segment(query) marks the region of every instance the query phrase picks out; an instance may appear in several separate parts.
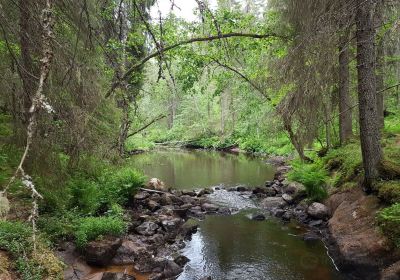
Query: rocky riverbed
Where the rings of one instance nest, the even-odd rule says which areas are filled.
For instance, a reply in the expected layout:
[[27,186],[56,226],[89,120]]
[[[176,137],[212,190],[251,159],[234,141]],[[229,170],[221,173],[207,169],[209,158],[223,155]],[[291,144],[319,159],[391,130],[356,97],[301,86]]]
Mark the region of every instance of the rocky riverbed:
[[[304,200],[306,196],[304,185],[287,181],[285,174],[291,168],[278,160],[276,174],[273,180],[266,182],[264,186],[253,188],[242,186],[230,188],[219,187],[185,191],[172,190],[167,192],[143,189],[135,195],[130,207],[126,212],[126,217],[130,220],[128,232],[125,236],[115,237],[106,237],[102,240],[90,242],[82,252],[78,252],[70,243],[62,245],[58,253],[69,266],[65,273],[65,278],[70,280],[91,279],[107,280],[114,279],[174,279],[182,273],[184,267],[190,260],[180,253],[186,242],[197,230],[197,220],[203,219],[208,215],[231,215],[239,210],[232,205],[255,208],[259,210],[248,217],[253,220],[262,221],[273,215],[285,222],[296,220],[308,229],[302,238],[306,241],[323,240],[329,250],[332,261],[352,279],[400,279],[391,277],[398,274],[398,265],[395,264],[396,256],[385,239],[376,229],[373,223],[374,214],[379,207],[379,203],[361,192],[338,193],[330,197],[325,204],[317,203],[307,204]],[[237,196],[225,195],[229,192],[236,192]],[[225,201],[229,199],[241,199],[246,198],[240,201]],[[211,279],[211,275],[203,279]]]

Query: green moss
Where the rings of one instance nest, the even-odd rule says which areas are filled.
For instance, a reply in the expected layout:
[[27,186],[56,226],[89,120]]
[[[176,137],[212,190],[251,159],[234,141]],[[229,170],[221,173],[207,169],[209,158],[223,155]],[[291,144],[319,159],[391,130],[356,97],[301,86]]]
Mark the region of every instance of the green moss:
[[341,147],[336,149],[331,150],[323,160],[325,164],[326,169],[332,172],[335,171],[335,179],[332,184],[337,187],[347,182],[353,181],[358,175],[362,173],[362,161],[361,150],[358,142],[354,142]]
[[400,248],[400,203],[397,203],[393,205],[378,212],[377,216],[377,220],[382,231],[396,246]]
[[378,192],[378,196],[383,200],[389,203],[396,203],[400,202],[400,181],[381,181],[376,184],[375,187]]

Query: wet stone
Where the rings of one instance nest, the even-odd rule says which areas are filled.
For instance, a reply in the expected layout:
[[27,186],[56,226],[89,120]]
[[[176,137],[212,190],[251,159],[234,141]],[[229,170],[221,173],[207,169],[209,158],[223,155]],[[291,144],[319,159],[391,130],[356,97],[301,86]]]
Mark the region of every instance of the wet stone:
[[151,195],[147,192],[141,191],[143,192],[140,192],[136,194],[135,193],[134,199],[139,200],[143,200],[149,197]]
[[156,223],[152,222],[145,222],[136,228],[136,230],[137,232],[142,235],[149,236],[154,235],[159,227]]

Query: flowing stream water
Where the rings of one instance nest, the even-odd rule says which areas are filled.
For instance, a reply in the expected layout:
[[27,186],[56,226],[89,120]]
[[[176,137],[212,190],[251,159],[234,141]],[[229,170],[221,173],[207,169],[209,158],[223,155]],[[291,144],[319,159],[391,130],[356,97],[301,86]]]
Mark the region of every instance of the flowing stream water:
[[[319,241],[305,242],[301,237],[305,229],[294,223],[285,224],[269,216],[266,221],[254,221],[248,218],[252,212],[259,212],[252,200],[239,193],[220,190],[209,196],[212,201],[218,204],[238,209],[237,213],[231,216],[207,216],[205,220],[200,222],[200,226],[198,231],[187,244],[182,253],[191,260],[187,265],[178,280],[196,280],[206,276],[212,276],[212,280],[227,280],[231,279],[252,280],[335,280],[344,279],[336,269],[323,243]],[[245,185],[250,187],[263,185],[266,180],[271,180],[275,170],[260,159],[245,156],[206,151],[163,150],[141,154],[132,158],[133,166],[142,171],[149,177],[156,177],[164,181],[167,187],[172,187],[176,189],[194,189],[202,187],[229,186]]]

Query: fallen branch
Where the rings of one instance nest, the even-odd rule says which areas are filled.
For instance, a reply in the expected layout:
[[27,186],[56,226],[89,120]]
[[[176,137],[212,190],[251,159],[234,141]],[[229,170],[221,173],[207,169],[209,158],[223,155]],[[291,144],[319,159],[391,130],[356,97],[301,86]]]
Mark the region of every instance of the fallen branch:
[[283,37],[273,33],[267,34],[260,34],[242,33],[234,32],[232,33],[222,34],[213,36],[205,37],[194,38],[182,41],[166,47],[157,49],[158,50],[150,54],[144,58],[139,62],[128,69],[125,73],[120,79],[119,81],[114,82],[109,90],[104,97],[108,98],[119,85],[122,80],[126,80],[134,71],[143,65],[149,60],[160,55],[161,54],[171,50],[180,46],[190,44],[196,42],[208,42],[221,39],[235,37],[241,37],[257,39],[263,39],[272,37],[286,39]]
[[139,188],[140,190],[152,193],[156,193],[161,194],[167,193],[167,192],[150,189],[144,188]]
[[133,136],[139,133],[147,128],[156,122],[166,117],[166,115],[162,114],[164,115],[161,115],[155,118],[148,123],[143,126],[135,131],[129,134],[128,134],[126,138],[132,137]]

